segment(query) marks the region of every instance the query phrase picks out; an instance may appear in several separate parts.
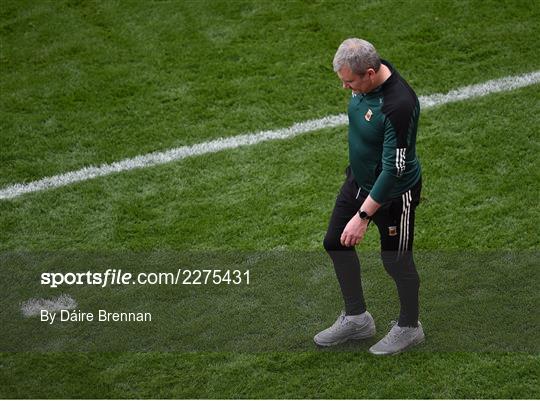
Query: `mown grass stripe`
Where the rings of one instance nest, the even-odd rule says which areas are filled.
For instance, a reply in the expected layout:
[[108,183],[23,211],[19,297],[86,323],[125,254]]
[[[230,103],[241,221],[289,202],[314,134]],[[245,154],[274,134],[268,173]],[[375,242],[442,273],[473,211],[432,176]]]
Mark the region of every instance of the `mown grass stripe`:
[[[257,132],[219,139],[188,146],[184,146],[163,151],[146,154],[108,164],[103,164],[99,166],[92,166],[26,183],[19,183],[8,186],[0,190],[0,199],[12,199],[25,194],[59,187],[115,173],[141,168],[156,166],[194,156],[217,152],[228,149],[252,145],[271,140],[291,138],[298,135],[326,128],[331,128],[347,124],[347,117],[345,113],[297,123],[287,128]],[[450,91],[445,94],[434,94],[427,96],[420,96],[420,101],[422,108],[426,109],[449,103],[470,99],[500,92],[513,90],[535,84],[540,82],[540,70],[534,72],[492,80],[479,84],[466,86]]]

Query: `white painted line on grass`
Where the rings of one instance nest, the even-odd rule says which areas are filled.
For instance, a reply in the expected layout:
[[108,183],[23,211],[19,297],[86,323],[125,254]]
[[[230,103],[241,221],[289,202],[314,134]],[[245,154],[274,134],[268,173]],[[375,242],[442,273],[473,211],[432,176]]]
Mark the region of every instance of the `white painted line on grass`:
[[66,294],[63,294],[53,299],[32,298],[22,303],[21,304],[21,311],[25,317],[30,317],[37,316],[41,314],[41,310],[46,310],[50,312],[56,312],[65,309],[69,310],[77,308],[77,303],[71,296]]
[[446,94],[435,94],[427,96],[420,96],[419,99],[423,108],[428,108],[448,103],[460,101],[484,96],[490,94],[513,90],[539,83],[540,81],[540,70],[517,76],[510,76],[499,79],[487,81],[483,83],[479,84],[462,87],[451,91]]
[[[13,184],[0,190],[0,199],[12,199],[25,194],[59,187],[119,172],[160,165],[194,156],[217,152],[242,146],[252,145],[271,140],[292,138],[298,135],[326,128],[331,128],[347,124],[347,114],[339,114],[294,124],[287,128],[259,132],[218,139],[193,145],[175,148],[165,151],[151,153],[99,166],[92,166],[26,183]],[[449,103],[483,96],[494,93],[513,90],[535,84],[540,82],[540,70],[526,74],[506,77],[456,89],[444,94],[436,94],[419,97],[421,107],[425,109]]]

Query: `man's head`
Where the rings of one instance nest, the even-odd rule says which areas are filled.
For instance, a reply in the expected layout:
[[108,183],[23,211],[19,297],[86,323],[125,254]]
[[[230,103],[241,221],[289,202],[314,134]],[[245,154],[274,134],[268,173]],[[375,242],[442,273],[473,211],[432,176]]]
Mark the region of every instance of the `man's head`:
[[364,40],[355,38],[351,38],[345,40],[339,47],[335,55],[333,62],[333,66],[334,70],[342,81],[344,88],[349,88],[355,92],[368,93],[380,84],[377,75],[381,65],[381,60],[376,50],[372,44]]

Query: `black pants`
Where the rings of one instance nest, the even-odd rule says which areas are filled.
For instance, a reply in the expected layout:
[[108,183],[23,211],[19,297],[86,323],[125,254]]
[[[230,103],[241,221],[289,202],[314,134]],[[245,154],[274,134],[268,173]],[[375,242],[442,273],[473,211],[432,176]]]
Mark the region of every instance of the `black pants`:
[[[418,304],[419,278],[412,254],[414,235],[415,209],[419,202],[421,189],[421,180],[415,186],[400,196],[384,203],[375,214],[372,219],[378,229],[380,235],[381,253],[382,262],[387,272],[395,281],[400,302],[400,312],[398,324],[402,326],[417,326],[419,308]],[[345,304],[345,311],[347,315],[357,315],[366,311],[366,307],[362,288],[360,263],[354,247],[346,247],[340,244],[341,234],[349,221],[360,208],[369,193],[359,188],[349,166],[346,172],[347,177],[337,197],[326,235],[324,239],[324,247],[332,259]]]

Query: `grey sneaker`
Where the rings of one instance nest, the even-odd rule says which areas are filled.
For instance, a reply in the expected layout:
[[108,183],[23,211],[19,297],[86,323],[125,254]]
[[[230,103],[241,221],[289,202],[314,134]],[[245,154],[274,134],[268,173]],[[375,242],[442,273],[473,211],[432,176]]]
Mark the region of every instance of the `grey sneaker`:
[[400,327],[396,322],[386,336],[368,350],[373,354],[378,355],[388,355],[400,353],[407,349],[424,341],[425,337],[421,323],[418,321],[418,327]]
[[349,340],[356,340],[368,338],[374,336],[376,333],[375,323],[370,313],[366,311],[360,319],[356,318],[352,319],[343,312],[341,314],[333,325],[314,336],[314,342],[320,346],[331,346],[339,344]]

